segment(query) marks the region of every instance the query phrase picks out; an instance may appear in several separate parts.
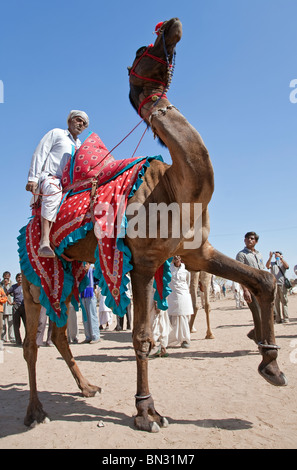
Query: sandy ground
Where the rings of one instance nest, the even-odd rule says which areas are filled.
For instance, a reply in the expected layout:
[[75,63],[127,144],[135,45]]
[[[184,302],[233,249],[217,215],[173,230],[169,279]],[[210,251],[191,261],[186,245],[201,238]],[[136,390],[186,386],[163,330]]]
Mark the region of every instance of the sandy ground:
[[[255,344],[246,336],[252,326],[251,315],[247,307],[240,310],[235,310],[235,302],[231,297],[211,302],[211,323],[215,340],[204,340],[206,327],[204,310],[200,311],[195,323],[197,330],[192,336],[191,348],[187,350],[176,347],[168,350],[170,354],[167,358],[150,359],[149,368],[150,388],[158,411],[169,419],[169,427],[155,434],[137,431],[133,428],[134,398],[136,387],[136,367],[130,332],[103,331],[99,344],[80,344],[71,346],[73,353],[84,375],[93,383],[103,387],[103,392],[100,396],[87,399],[82,397],[66,365],[54,347],[40,347],[38,357],[38,386],[40,399],[51,421],[28,429],[23,423],[29,396],[29,390],[26,364],[22,355],[22,349],[5,343],[0,363],[0,449],[252,449],[291,449],[297,447],[297,295],[290,295],[289,300],[290,323],[275,325],[277,343],[281,348],[278,361],[289,382],[287,387],[277,388],[267,383],[257,372],[260,357]],[[79,316],[80,342],[84,339],[82,324]]]

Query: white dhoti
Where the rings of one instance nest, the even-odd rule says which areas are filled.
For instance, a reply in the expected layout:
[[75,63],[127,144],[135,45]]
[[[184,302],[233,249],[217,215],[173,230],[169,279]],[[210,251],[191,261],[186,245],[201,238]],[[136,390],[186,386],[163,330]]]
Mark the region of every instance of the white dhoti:
[[159,342],[161,346],[166,349],[168,345],[168,340],[171,330],[172,330],[167,310],[163,311],[162,310],[158,310],[152,313],[152,331],[154,344],[155,343]]
[[189,317],[187,316],[181,315],[177,315],[175,316],[170,316],[170,318],[172,329],[168,340],[170,345],[177,345],[180,343],[186,342],[186,343],[190,344],[191,337],[190,336],[189,321]]
[[107,307],[105,302],[106,300],[106,296],[103,296],[101,293],[100,297],[99,306],[99,322],[100,326],[109,323],[107,324],[111,325],[113,318],[113,314],[112,310],[108,307]]
[[48,176],[43,178],[40,185],[40,189],[42,194],[42,199],[41,216],[51,222],[55,222],[57,214],[62,198],[62,187],[60,179],[54,176]]

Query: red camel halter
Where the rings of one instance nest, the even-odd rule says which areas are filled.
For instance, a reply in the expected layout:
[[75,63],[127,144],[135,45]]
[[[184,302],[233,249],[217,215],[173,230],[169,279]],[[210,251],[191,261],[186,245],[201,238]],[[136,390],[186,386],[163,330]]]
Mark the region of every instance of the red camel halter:
[[[155,93],[145,98],[140,104],[138,108],[138,113],[141,117],[141,110],[143,106],[151,100],[153,100],[155,103],[161,99],[167,98],[166,96],[166,92],[168,89],[171,81],[174,68],[174,65],[169,63],[169,55],[168,55],[165,42],[164,32],[163,30],[162,36],[164,49],[166,60],[164,60],[154,55],[149,52],[152,48],[153,44],[149,45],[138,59],[134,64],[130,71],[130,75],[132,75],[143,80],[155,83],[161,84],[164,88],[163,92]],[[159,80],[139,75],[135,72],[137,66],[144,57],[148,57],[166,66],[167,68],[169,78],[167,83]],[[173,56],[173,61],[175,58],[175,50]],[[155,34],[159,35],[159,31]],[[155,27],[157,28],[159,24]]]

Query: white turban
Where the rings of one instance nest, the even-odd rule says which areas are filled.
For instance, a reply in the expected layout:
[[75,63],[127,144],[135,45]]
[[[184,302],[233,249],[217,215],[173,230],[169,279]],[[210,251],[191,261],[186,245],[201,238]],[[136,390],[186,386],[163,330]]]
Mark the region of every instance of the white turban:
[[85,122],[86,123],[86,127],[88,127],[89,123],[89,118],[87,114],[83,111],[77,110],[71,110],[69,114],[67,119],[67,123],[73,118],[77,116],[81,117]]

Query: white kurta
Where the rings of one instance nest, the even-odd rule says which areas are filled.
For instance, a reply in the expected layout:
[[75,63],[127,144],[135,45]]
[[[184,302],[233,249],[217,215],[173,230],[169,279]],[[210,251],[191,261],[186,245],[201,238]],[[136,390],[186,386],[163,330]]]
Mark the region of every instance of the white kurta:
[[99,308],[99,324],[102,325],[107,324],[108,322],[109,326],[112,322],[113,317],[113,313],[111,309],[108,307],[107,307],[105,303],[106,297],[101,294],[100,293]]
[[55,221],[56,216],[62,197],[62,191],[61,180],[64,168],[71,156],[80,147],[81,143],[79,139],[75,141],[69,130],[65,130],[56,128],[48,132],[40,141],[32,157],[28,177],[28,181],[39,183],[39,188],[43,195],[42,201],[41,216],[50,221]]
[[169,338],[169,344],[172,345],[184,342],[190,343],[190,338],[189,319],[193,312],[193,308],[192,301],[189,289],[191,275],[185,268],[185,266],[182,262],[180,267],[177,267],[172,263],[170,267],[172,278],[169,286],[172,290],[167,299],[168,303],[168,312],[172,328]]
[[28,181],[38,182],[45,176],[52,175],[61,179],[64,168],[68,160],[74,152],[74,151],[80,147],[81,143],[79,139],[75,141],[69,130],[65,130],[56,128],[47,133],[41,140],[36,148],[31,160],[31,163],[28,175]]

